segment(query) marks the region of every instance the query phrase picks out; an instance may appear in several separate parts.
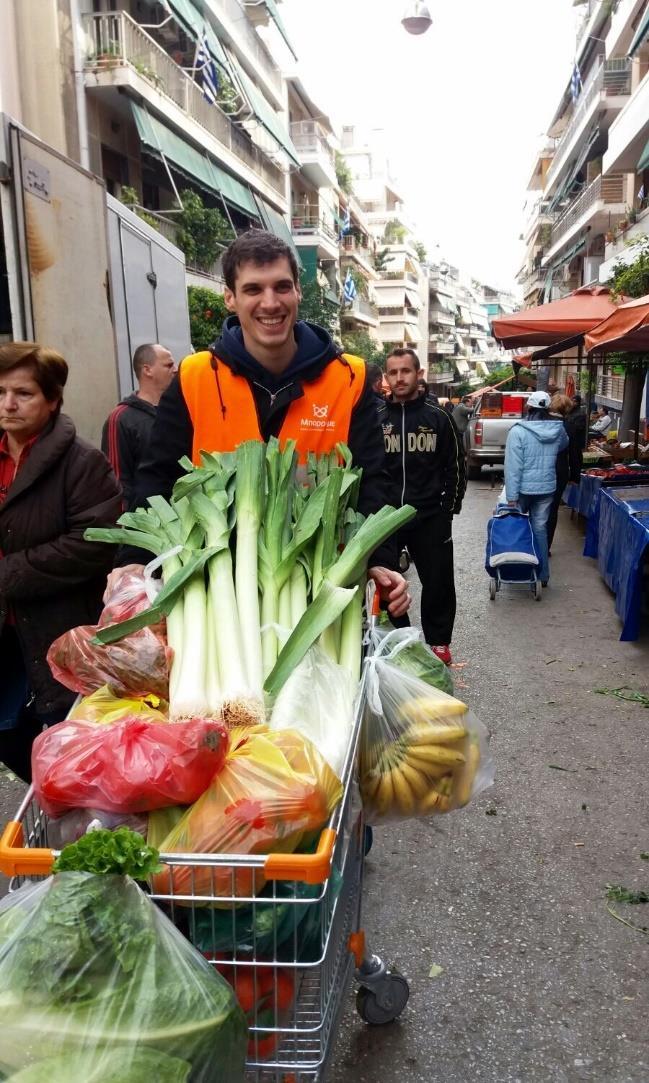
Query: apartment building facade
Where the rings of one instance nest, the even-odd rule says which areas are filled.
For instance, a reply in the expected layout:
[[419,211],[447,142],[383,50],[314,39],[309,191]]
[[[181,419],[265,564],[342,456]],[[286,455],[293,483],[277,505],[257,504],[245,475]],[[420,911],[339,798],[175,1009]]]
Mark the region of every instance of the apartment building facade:
[[[635,235],[646,234],[649,185],[649,3],[645,0],[584,0],[575,6],[583,13],[576,43],[574,70],[566,73],[566,88],[535,159],[529,184],[528,216],[524,229],[526,256],[518,276],[527,306],[564,296],[581,285],[608,281],[616,258],[633,259],[629,243]],[[599,378],[597,399],[616,411],[621,408],[624,378],[612,379],[605,371]],[[555,365],[555,377],[560,385],[576,365],[576,355],[565,357],[563,367]]]
[[507,359],[491,335],[489,318],[503,311],[513,311],[515,307],[514,297],[463,276],[457,267],[451,266],[442,260],[428,267],[429,300],[428,380],[437,395],[452,396],[463,386],[478,387],[486,383],[492,370]]
[[426,365],[428,334],[428,277],[425,265],[425,255],[416,237],[414,225],[407,214],[402,195],[392,176],[382,132],[362,133],[353,126],[343,126],[341,137],[341,151],[350,169],[353,180],[353,188],[369,234],[373,239],[376,250],[376,277],[373,287],[378,313],[377,337],[386,348],[410,346],[418,355],[422,364]]
[[[172,242],[177,237],[175,221],[184,188],[199,193],[205,205],[220,210],[231,234],[255,225],[267,228],[291,242],[289,172],[301,170],[300,158],[289,132],[288,89],[266,31],[277,15],[276,4],[244,0],[7,0],[2,13],[20,55],[29,55],[33,63],[19,66],[18,120],[43,139],[104,179],[108,192],[120,199],[126,189],[136,193],[137,204]],[[199,47],[211,58],[208,71],[203,67]],[[217,268],[197,266],[195,272],[216,272]]]

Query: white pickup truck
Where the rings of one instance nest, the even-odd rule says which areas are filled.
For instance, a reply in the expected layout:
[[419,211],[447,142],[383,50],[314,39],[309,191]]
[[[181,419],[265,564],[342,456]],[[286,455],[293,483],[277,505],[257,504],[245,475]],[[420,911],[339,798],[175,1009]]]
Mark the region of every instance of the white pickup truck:
[[531,392],[506,392],[494,391],[484,393],[478,401],[473,414],[470,419],[465,437],[467,476],[470,481],[480,479],[482,465],[504,464],[506,442],[508,433],[515,422],[525,416],[527,400]]

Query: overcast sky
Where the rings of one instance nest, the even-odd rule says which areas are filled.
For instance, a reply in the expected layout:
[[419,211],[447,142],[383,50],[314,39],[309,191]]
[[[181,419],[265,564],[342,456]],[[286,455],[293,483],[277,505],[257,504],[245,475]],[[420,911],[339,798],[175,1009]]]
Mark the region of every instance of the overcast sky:
[[428,0],[434,26],[422,37],[409,36],[399,24],[408,0],[282,0],[282,17],[300,58],[299,73],[316,102],[339,125],[349,123],[386,130],[393,172],[400,182],[412,218],[429,253],[438,252],[470,275],[501,288],[513,288],[524,250],[520,242],[527,185],[537,144],[548,125],[572,71],[577,14],[572,0]]

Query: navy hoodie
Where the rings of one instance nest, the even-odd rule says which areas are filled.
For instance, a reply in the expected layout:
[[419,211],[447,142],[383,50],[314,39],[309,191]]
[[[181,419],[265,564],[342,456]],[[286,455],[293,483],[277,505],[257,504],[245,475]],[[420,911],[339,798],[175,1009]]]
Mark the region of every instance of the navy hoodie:
[[[226,364],[232,372],[247,379],[253,395],[262,437],[267,442],[271,436],[278,436],[290,404],[303,395],[303,383],[316,379],[330,362],[341,356],[342,352],[324,328],[299,320],[295,326],[296,354],[287,369],[279,377],[270,373],[246,350],[238,317],[230,316],[224,322],[221,338],[210,347],[219,364]],[[133,507],[144,506],[148,497],[157,493],[169,499],[174,483],[183,471],[177,462],[183,455],[192,456],[193,426],[177,375],[161,399],[157,411],[147,455],[139,470]],[[366,379],[365,386],[353,412],[348,441],[355,465],[362,467],[363,473],[359,498],[359,509],[365,516],[390,502],[390,480],[386,468],[383,437],[372,390]],[[372,563],[397,568],[396,544],[388,542],[373,555]]]

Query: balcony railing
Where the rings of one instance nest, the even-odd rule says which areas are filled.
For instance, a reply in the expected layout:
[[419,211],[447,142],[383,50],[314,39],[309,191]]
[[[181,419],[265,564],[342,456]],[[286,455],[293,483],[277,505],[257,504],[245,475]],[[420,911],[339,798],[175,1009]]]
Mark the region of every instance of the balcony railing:
[[334,166],[334,156],[326,140],[324,129],[315,121],[299,121],[290,123],[290,132],[292,141],[297,149],[306,153],[320,153]]
[[607,176],[598,176],[591,183],[561,214],[557,219],[552,229],[552,245],[579,221],[589,208],[598,202],[603,201],[604,205],[624,204],[624,174],[612,174]]
[[548,173],[548,180],[553,172],[563,147],[570,141],[595,99],[603,92],[611,96],[629,95],[631,91],[631,79],[632,61],[626,57],[606,60],[595,69],[587,81],[574,107],[568,125],[556,144],[554,159]]
[[90,51],[84,63],[85,70],[99,72],[122,66],[128,66],[168,98],[277,192],[285,195],[285,175],[249,139],[218,106],[209,104],[205,99],[200,88],[142,28],[125,12],[84,16],[84,23],[90,44]]
[[255,61],[255,70],[261,69],[264,77],[281,96],[282,92],[282,77],[278,69],[274,67],[271,58],[261,42],[259,37],[242,10],[238,0],[217,0],[213,7],[221,7],[228,19],[242,36],[244,41],[246,55]]
[[346,253],[353,253],[373,267],[373,255],[370,249],[362,244],[352,235],[343,235],[341,241],[341,245]]
[[393,280],[405,280],[417,285],[418,283],[418,279],[416,275],[411,272],[405,271],[393,271],[389,272],[383,272],[381,275],[382,279]]
[[325,215],[320,213],[318,208],[311,208],[303,213],[297,214],[293,213],[291,230],[294,235],[307,235],[321,233],[334,241],[338,241],[338,235],[332,222],[327,219]]
[[343,315],[353,318],[359,316],[364,316],[373,321],[377,322],[379,318],[379,309],[366,299],[357,296],[352,303],[352,304],[345,308]]

